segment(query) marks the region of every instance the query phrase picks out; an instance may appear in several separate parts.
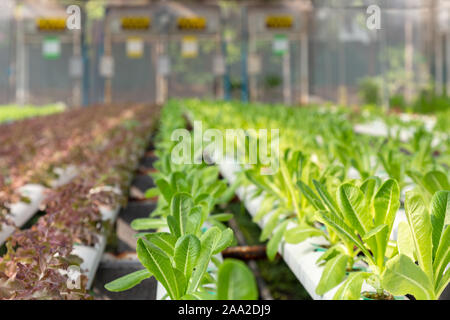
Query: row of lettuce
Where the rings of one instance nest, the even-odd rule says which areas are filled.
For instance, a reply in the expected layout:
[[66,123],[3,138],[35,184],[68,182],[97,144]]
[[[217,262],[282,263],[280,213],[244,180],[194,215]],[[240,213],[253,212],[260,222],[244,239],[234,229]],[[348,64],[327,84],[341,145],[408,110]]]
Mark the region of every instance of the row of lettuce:
[[[198,101],[187,101],[183,103],[194,119],[202,121],[204,127],[222,130],[242,128],[249,134],[253,133],[250,129],[280,129],[280,147],[279,170],[273,175],[261,175],[261,164],[245,169],[246,180],[255,185],[266,196],[256,220],[262,219],[266,215],[271,215],[262,233],[262,239],[272,238],[268,246],[269,256],[273,257],[281,240],[294,244],[315,236],[323,236],[330,243],[317,263],[326,265],[316,292],[321,295],[344,282],[334,296],[335,299],[359,299],[362,285],[365,280],[377,291],[373,294],[367,293],[367,297],[384,298],[393,295],[411,294],[418,299],[437,299],[450,281],[448,266],[450,261],[450,232],[448,227],[450,216],[449,154],[448,135],[436,148],[430,145],[434,135],[418,125],[411,141],[362,136],[354,133],[351,115],[344,110],[333,113],[307,108],[301,109],[256,105],[245,105],[222,103],[202,103]],[[390,241],[394,220],[402,203],[406,213],[406,221],[400,223],[397,241]],[[368,267],[359,271],[355,264],[362,259]],[[352,170],[356,170],[358,178],[348,175]],[[288,229],[289,222],[296,225]]]
[[[34,138],[36,157],[40,151],[37,146],[43,145],[41,151],[49,154],[50,162],[52,154],[58,154],[58,161],[69,161],[77,166],[78,174],[72,181],[58,188],[48,189],[41,207],[43,214],[28,228],[18,230],[5,242],[6,251],[0,259],[0,299],[92,299],[91,295],[87,293],[87,278],[83,274],[79,286],[71,286],[67,271],[74,266],[80,266],[83,260],[72,254],[75,246],[95,246],[102,235],[111,230],[111,222],[105,220],[102,214],[102,208],[115,209],[126,201],[127,190],[135,170],[146,147],[158,113],[158,108],[142,105],[132,106],[100,106],[56,116],[45,117],[28,121],[15,123],[11,130],[30,123],[31,127],[53,128],[43,132],[36,131]],[[31,152],[23,159],[17,155],[7,154],[18,161],[17,166],[9,173],[18,175],[21,170],[29,170],[24,161],[33,159],[34,154]],[[41,175],[52,167],[51,163],[35,167],[44,171]],[[19,146],[28,145],[20,143],[20,137],[14,135]],[[40,140],[41,134],[49,139]],[[32,144],[26,135],[23,139]],[[31,151],[23,148],[23,154]],[[63,130],[65,124],[70,132]],[[61,149],[50,149],[59,146]],[[4,162],[8,160],[5,154]],[[45,180],[35,181],[45,183]],[[3,204],[8,209],[8,203]],[[69,150],[63,149],[65,145]],[[58,138],[57,133],[62,133]]]
[[127,121],[129,126],[133,126],[134,109],[130,110],[120,105],[115,106],[100,106],[81,109],[73,109],[57,114],[29,119],[1,125],[0,136],[1,143],[0,148],[0,218],[7,216],[10,211],[10,204],[16,203],[21,200],[26,202],[20,191],[21,187],[30,184],[39,184],[50,188],[53,181],[58,178],[58,169],[64,169],[70,166],[82,167],[91,159],[88,153],[90,146],[97,146],[101,148],[107,134],[123,122]]
[[44,116],[56,113],[63,112],[66,108],[64,104],[49,104],[51,105],[38,106],[26,105],[22,106],[16,105],[4,105],[0,106],[0,123],[11,122],[28,118],[40,116]]
[[231,259],[222,259],[220,253],[235,242],[233,231],[225,226],[225,222],[232,218],[231,214],[221,213],[219,208],[221,204],[225,204],[233,197],[237,184],[228,187],[225,181],[219,179],[219,169],[215,166],[210,166],[201,160],[199,164],[182,163],[177,164],[172,161],[171,152],[175,144],[171,137],[175,130],[185,128],[187,124],[183,117],[183,110],[178,103],[169,103],[162,112],[155,154],[159,159],[154,164],[155,171],[151,175],[157,187],[148,190],[146,194],[148,198],[158,197],[156,209],[146,218],[134,220],[130,226],[141,232],[137,234],[137,255],[144,269],[124,276],[106,285],[107,289],[114,292],[125,291],[139,284],[152,276],[166,289],[162,299],[210,300],[215,299],[227,300],[258,299],[258,291],[253,274],[242,261]]
[[[432,146],[433,134],[420,125],[413,127],[414,133],[409,142],[392,137],[387,138],[358,135],[353,129],[353,115],[347,111],[248,104],[191,100],[179,101],[174,100],[167,105],[162,121],[158,149],[158,172],[154,176],[158,188],[149,190],[148,197],[158,196],[158,208],[146,219],[135,221],[132,226],[139,230],[164,227],[168,233],[144,233],[138,243],[138,254],[145,269],[141,274],[123,278],[109,285],[110,290],[124,290],[152,275],[163,284],[171,299],[190,298],[212,298],[204,292],[212,292],[221,299],[220,281],[216,284],[207,272],[210,258],[215,263],[214,255],[232,243],[232,233],[222,225],[229,215],[209,215],[214,206],[228,200],[239,184],[257,186],[255,195],[264,197],[254,221],[267,220],[260,239],[269,240],[267,248],[269,258],[273,259],[282,242],[297,244],[314,237],[324,237],[328,242],[320,248],[323,253],[316,263],[325,268],[316,291],[320,296],[340,285],[334,296],[335,299],[392,299],[397,295],[410,295],[417,299],[438,299],[450,281],[450,227],[449,138],[446,134],[437,146]],[[183,115],[192,120],[200,121],[203,129],[214,129],[225,137],[228,128],[241,130],[233,144],[237,151],[233,160],[244,164],[240,179],[228,189],[218,178],[217,167],[201,165],[174,165],[172,156],[176,146],[172,135],[174,130],[186,126]],[[258,129],[279,129],[279,155],[270,154],[277,161],[274,172],[267,174],[267,163],[261,159],[248,166],[250,138],[256,138],[259,147],[265,145]],[[185,163],[193,163],[203,153],[202,144],[198,150],[194,143]],[[403,208],[407,219],[398,223],[397,237],[392,237],[394,222]],[[371,285],[375,291],[361,294],[363,283]],[[213,226],[205,232],[201,229],[206,225]],[[167,270],[171,274],[158,273],[158,270]]]

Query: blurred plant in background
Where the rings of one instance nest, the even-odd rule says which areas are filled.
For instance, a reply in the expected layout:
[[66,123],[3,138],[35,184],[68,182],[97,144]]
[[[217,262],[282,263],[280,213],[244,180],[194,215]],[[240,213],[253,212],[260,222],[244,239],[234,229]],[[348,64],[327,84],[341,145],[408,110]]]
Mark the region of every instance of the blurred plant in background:
[[61,112],[65,110],[66,106],[61,103],[57,104],[54,104],[42,106],[38,107],[39,106],[25,105],[27,106],[8,105],[0,106],[0,123],[18,120],[38,116],[42,116]]
[[[414,58],[414,64],[416,67],[412,74],[406,70],[404,52],[403,48],[398,48],[392,47],[387,49],[381,57],[381,62],[388,66],[388,70],[384,76],[366,77],[360,80],[358,87],[359,96],[363,104],[378,106],[383,103],[383,90],[386,89],[389,96],[389,106],[393,109],[402,112],[429,113],[448,110],[450,106],[450,98],[444,93],[439,95],[430,81],[430,75],[424,58],[417,53]],[[409,101],[405,93],[408,85],[416,95]],[[387,88],[382,88],[384,83]]]

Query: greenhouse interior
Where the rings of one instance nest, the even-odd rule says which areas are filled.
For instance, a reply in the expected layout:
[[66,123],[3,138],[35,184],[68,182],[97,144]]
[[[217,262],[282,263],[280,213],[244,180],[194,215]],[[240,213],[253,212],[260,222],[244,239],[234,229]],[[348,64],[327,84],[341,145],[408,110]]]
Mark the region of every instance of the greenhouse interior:
[[228,308],[228,314],[270,316],[276,306],[273,301],[302,300],[450,300],[450,0],[192,0],[188,1],[140,0],[0,0],[0,300],[164,300],[167,305],[179,300],[190,300],[174,312],[214,318],[214,309],[198,309],[192,300],[210,301],[215,300],[257,300]]

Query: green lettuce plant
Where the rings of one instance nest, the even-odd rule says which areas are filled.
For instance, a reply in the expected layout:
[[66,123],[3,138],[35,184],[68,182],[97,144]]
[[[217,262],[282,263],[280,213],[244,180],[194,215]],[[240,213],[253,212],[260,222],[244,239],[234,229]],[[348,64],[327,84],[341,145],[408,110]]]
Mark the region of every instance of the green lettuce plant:
[[338,191],[338,205],[342,214],[342,218],[327,212],[321,213],[323,219],[329,223],[335,226],[336,230],[342,236],[353,242],[361,251],[364,255],[364,261],[368,264],[370,271],[361,273],[361,275],[349,277],[338,291],[334,297],[336,299],[341,299],[347,297],[352,297],[353,293],[361,289],[362,281],[364,279],[375,288],[378,297],[384,297],[384,288],[382,282],[383,273],[386,267],[386,263],[392,255],[392,251],[389,255],[389,239],[397,212],[400,205],[400,190],[398,184],[395,180],[391,179],[386,180],[378,189],[376,186],[376,178],[370,183],[364,184],[359,188],[356,186],[348,183],[341,185]]
[[217,288],[217,300],[256,300],[258,297],[258,288],[253,274],[243,261],[232,259],[226,259],[220,266],[218,271]]
[[405,186],[405,156],[397,151],[399,150],[392,149],[388,149],[387,152],[379,151],[378,158],[383,168],[388,175],[390,177],[394,179],[398,182],[401,189]]
[[[334,230],[327,225],[319,226],[315,225],[318,220],[317,211],[325,210],[327,204],[331,203],[336,200],[331,198],[330,193],[335,194],[338,187],[344,179],[346,174],[344,166],[332,165],[327,168],[320,177],[316,176],[319,180],[315,179],[309,175],[309,179],[297,180],[297,187],[301,190],[302,198],[302,207],[313,214],[308,223],[300,222],[294,227],[286,231],[285,238],[287,243],[297,244],[311,237],[318,236],[322,236],[330,243],[330,247],[318,261],[325,262],[334,257],[336,253],[335,251],[343,249],[344,254],[347,250],[352,253],[351,256],[356,256],[357,252],[353,252],[353,246],[345,244],[334,231]],[[313,188],[317,189],[317,193],[313,192]]]
[[288,149],[283,157],[280,161],[280,168],[276,174],[264,176],[258,174],[258,168],[246,171],[246,176],[257,188],[255,195],[264,194],[264,199],[261,204],[259,211],[254,218],[255,223],[261,221],[266,215],[270,214],[262,231],[260,239],[262,241],[269,239],[267,247],[267,251],[269,259],[273,260],[278,250],[279,244],[284,238],[285,232],[289,223],[294,223],[317,233],[324,234],[323,232],[312,227],[314,212],[313,208],[309,206],[307,199],[301,196],[301,190],[296,186],[296,181],[302,178],[308,181],[312,181],[314,177],[318,178],[319,172],[319,168],[313,162],[307,161],[304,155],[299,151],[292,151]]
[[[146,192],[148,198],[158,197],[158,206],[149,218],[137,219],[132,222],[132,227],[137,230],[159,229],[159,232],[142,232],[137,235],[137,255],[145,269],[133,273],[120,278],[106,285],[109,291],[121,291],[130,289],[144,280],[153,277],[162,284],[171,300],[185,299],[226,299],[230,298],[249,299],[257,299],[257,291],[254,278],[250,270],[244,265],[232,261],[222,264],[219,253],[234,242],[234,232],[223,224],[232,217],[228,214],[211,214],[215,206],[227,197],[227,184],[220,180],[218,168],[214,166],[172,163],[170,156],[173,145],[170,141],[169,131],[183,125],[180,121],[172,122],[173,113],[164,111],[156,154],[160,157],[155,164],[156,172],[152,174],[157,186]],[[231,276],[247,279],[237,284]],[[168,105],[169,109],[179,112],[178,106]],[[213,275],[218,272],[218,277]]]
[[450,281],[450,271],[448,267],[450,262],[450,191],[437,191],[433,197],[429,208],[421,195],[414,192],[407,192],[405,205],[407,220],[399,229],[398,255],[389,261],[382,277],[384,287],[394,294],[411,294],[417,299],[424,299],[429,300],[438,299]]
[[416,170],[411,170],[407,171],[408,176],[409,175],[416,185],[415,190],[422,194],[424,199],[426,203],[430,203],[433,196],[437,191],[444,190],[450,190],[450,183],[449,179],[448,174],[441,170],[432,170],[428,171],[424,174]]
[[[134,220],[131,226],[136,230],[145,230],[167,226],[164,220],[168,213],[170,204],[175,194],[182,192],[189,194],[193,197],[195,204],[203,207],[204,220],[211,220],[209,214],[217,204],[226,202],[229,198],[229,195],[234,193],[236,185],[232,188],[228,188],[226,182],[219,180],[219,173],[217,167],[202,165],[197,165],[194,167],[187,167],[182,171],[177,171],[171,172],[166,175],[160,173],[152,176],[156,179],[156,188],[149,189],[146,194],[147,198],[158,197],[157,207],[151,214],[150,218],[143,218]],[[213,223],[215,221],[208,221]]]
[[368,280],[380,296],[384,291],[381,282],[381,276],[385,268],[386,257],[388,250],[389,237],[391,233],[394,220],[400,204],[400,191],[397,183],[394,179],[389,179],[379,186],[379,179],[369,178],[359,186],[349,182],[341,184],[338,189],[334,200],[330,195],[320,184],[316,182],[316,187],[323,202],[318,201],[309,190],[308,192],[319,209],[318,213],[319,219],[338,235],[344,245],[335,247],[327,252],[328,256],[334,255],[327,262],[316,292],[322,295],[343,281],[345,277],[347,267],[352,268],[356,255],[360,252],[364,255],[363,260],[368,264],[370,272],[363,272],[358,277],[354,276],[349,277],[343,285],[343,289],[336,293],[335,298],[352,297],[352,293],[357,291],[355,287],[361,289],[362,281],[354,280]]
[[318,264],[324,264],[324,270],[316,290],[316,294],[323,295],[341,282],[344,278],[347,270],[352,270],[358,254],[360,250],[347,238],[341,236],[334,226],[321,218],[320,213],[327,210],[338,211],[337,200],[330,195],[325,186],[317,180],[313,180],[314,187],[317,191],[318,195],[303,181],[298,181],[298,185],[304,195],[314,207],[316,211],[316,219],[324,224],[326,230],[322,230],[312,225],[301,224],[286,231],[285,236],[287,242],[293,244],[299,243],[306,240],[311,237],[323,236],[330,244],[329,248],[324,252],[316,262]]

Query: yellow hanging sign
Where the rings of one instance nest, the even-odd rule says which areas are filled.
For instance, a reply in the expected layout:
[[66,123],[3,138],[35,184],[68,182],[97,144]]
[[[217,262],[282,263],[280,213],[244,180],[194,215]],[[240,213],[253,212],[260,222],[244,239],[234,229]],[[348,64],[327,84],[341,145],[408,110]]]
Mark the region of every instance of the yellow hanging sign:
[[64,18],[40,18],[36,19],[36,25],[38,29],[38,30],[45,31],[64,31],[66,28],[66,19]]
[[122,17],[121,20],[121,26],[123,30],[148,30],[151,26],[151,19],[148,17],[141,17],[135,16],[137,17]]
[[293,20],[292,16],[285,15],[283,16],[279,15],[281,16],[267,16],[266,19],[266,27],[269,29],[285,29],[292,28],[293,24]]
[[207,22],[206,18],[202,17],[179,17],[177,21],[177,23],[178,29],[183,30],[205,30],[206,28]]

